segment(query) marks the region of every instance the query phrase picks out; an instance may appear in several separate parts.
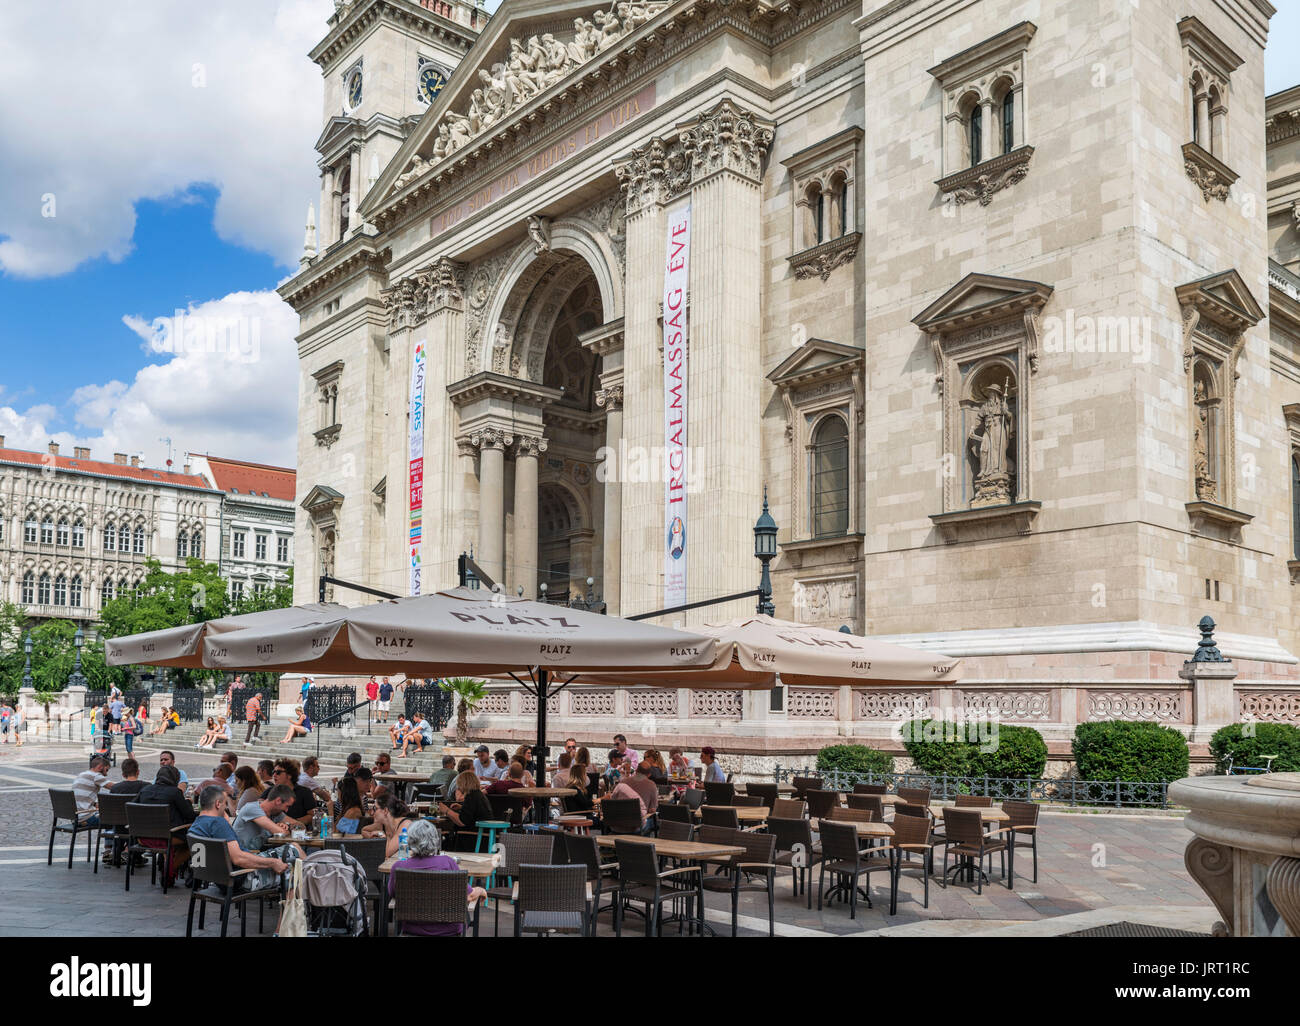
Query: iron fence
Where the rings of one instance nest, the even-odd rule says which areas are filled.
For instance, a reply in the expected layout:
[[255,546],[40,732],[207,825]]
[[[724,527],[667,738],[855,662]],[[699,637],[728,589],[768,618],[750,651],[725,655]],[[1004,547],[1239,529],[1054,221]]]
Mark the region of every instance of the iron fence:
[[246,722],[246,703],[256,695],[261,694],[262,698],[260,710],[257,719],[262,722],[269,722],[269,711],[273,695],[267,689],[258,687],[241,687],[232,689],[231,698],[231,716],[233,721]]
[[1168,782],[1102,781],[1071,778],[1004,778],[940,774],[934,775],[917,772],[895,773],[852,773],[835,770],[821,771],[782,767],[778,765],[773,774],[776,782],[788,782],[792,776],[819,776],[825,789],[848,792],[855,783],[881,784],[896,787],[930,788],[933,801],[951,800],[960,795],[988,796],[996,801],[1013,800],[1042,801],[1061,804],[1121,807],[1168,808]]
[[351,709],[357,703],[356,690],[353,686],[339,685],[313,685],[308,692],[304,707],[305,712],[313,725],[332,719]]
[[[147,689],[134,689],[121,692],[124,705],[134,710],[141,704],[147,704],[151,692]],[[98,691],[87,691],[84,695],[84,708],[89,709],[104,705],[109,702],[111,692],[102,690]]]
[[172,694],[171,705],[183,721],[196,721],[204,718],[206,696],[201,688],[176,689]]
[[404,712],[408,718],[417,712],[430,722],[435,733],[443,730],[454,714],[454,695],[436,684],[423,684],[419,685],[407,685],[404,691]]

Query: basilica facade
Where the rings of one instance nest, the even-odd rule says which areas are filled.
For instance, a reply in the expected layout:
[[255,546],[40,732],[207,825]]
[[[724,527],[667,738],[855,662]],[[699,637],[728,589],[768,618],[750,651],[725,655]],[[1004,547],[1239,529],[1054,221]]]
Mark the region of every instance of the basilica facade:
[[[776,694],[588,690],[556,698],[557,729],[588,735],[621,726],[758,754],[811,751],[831,737],[887,738],[891,719],[936,707],[1040,726],[1059,755],[1078,721],[1149,718],[1184,729],[1199,746],[1212,726],[1244,716],[1300,723],[1296,588],[1300,555],[1300,90],[1264,96],[1268,0],[1111,0],[1053,5],[1025,0],[679,0],[594,6],[590,0],[506,0],[490,19],[473,3],[354,0],[339,6],[313,56],[326,80],[319,225],[311,224],[300,272],[279,290],[301,315],[296,600],[313,601],[321,573],[402,595],[456,584],[456,556],[465,551],[506,591],[554,600],[589,594],[623,616],[755,588],[754,525],[766,499],[780,529],[773,575],[777,615],[933,649],[965,660],[962,686],[942,689],[800,688]],[[1208,614],[1236,677],[1213,697],[1178,674]],[[495,737],[528,736],[529,696],[500,688],[481,710]],[[685,626],[749,612],[753,600],[666,617]]]

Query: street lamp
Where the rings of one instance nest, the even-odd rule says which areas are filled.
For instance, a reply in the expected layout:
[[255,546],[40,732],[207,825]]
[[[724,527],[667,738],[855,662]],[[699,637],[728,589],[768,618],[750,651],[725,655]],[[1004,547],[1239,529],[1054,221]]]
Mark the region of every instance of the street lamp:
[[757,613],[775,616],[775,608],[772,598],[772,587],[769,572],[769,564],[776,554],[776,538],[778,530],[777,524],[770,514],[768,505],[767,490],[765,485],[762,511],[754,527],[755,555],[762,565]]
[[24,648],[26,660],[24,673],[22,680],[22,687],[27,688],[34,688],[34,681],[31,672],[31,657],[33,646],[30,631],[25,635]]
[[68,687],[83,687],[87,686],[87,681],[81,670],[82,654],[82,649],[84,642],[84,632],[79,626],[74,636],[74,643],[76,651],[74,669],[68,680]]

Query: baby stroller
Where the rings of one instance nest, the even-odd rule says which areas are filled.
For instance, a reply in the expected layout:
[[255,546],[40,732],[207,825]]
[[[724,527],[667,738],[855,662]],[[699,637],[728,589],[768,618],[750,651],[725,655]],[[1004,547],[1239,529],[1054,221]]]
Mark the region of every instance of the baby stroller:
[[305,905],[309,934],[316,936],[365,936],[369,931],[366,900],[367,881],[362,863],[342,849],[313,851],[302,859],[301,897]]
[[93,747],[92,757],[101,757],[106,758],[111,766],[116,766],[116,758],[113,748],[113,734],[105,730],[96,734]]

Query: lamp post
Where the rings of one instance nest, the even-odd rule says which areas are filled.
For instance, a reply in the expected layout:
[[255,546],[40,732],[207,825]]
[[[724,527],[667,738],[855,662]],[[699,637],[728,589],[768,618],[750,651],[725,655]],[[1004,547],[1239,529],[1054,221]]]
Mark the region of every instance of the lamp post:
[[82,654],[82,649],[84,642],[84,632],[79,626],[74,636],[75,654],[75,662],[73,671],[68,680],[68,687],[86,687],[87,681],[81,670]]
[[33,646],[30,631],[25,635],[24,646],[25,656],[26,660],[22,683],[22,688],[34,688],[34,681],[31,671],[31,657]]
[[762,565],[757,613],[775,616],[775,608],[772,598],[772,588],[769,571],[769,564],[776,554],[776,538],[778,530],[777,524],[770,514],[768,505],[767,490],[765,485],[762,511],[754,527],[755,555]]

